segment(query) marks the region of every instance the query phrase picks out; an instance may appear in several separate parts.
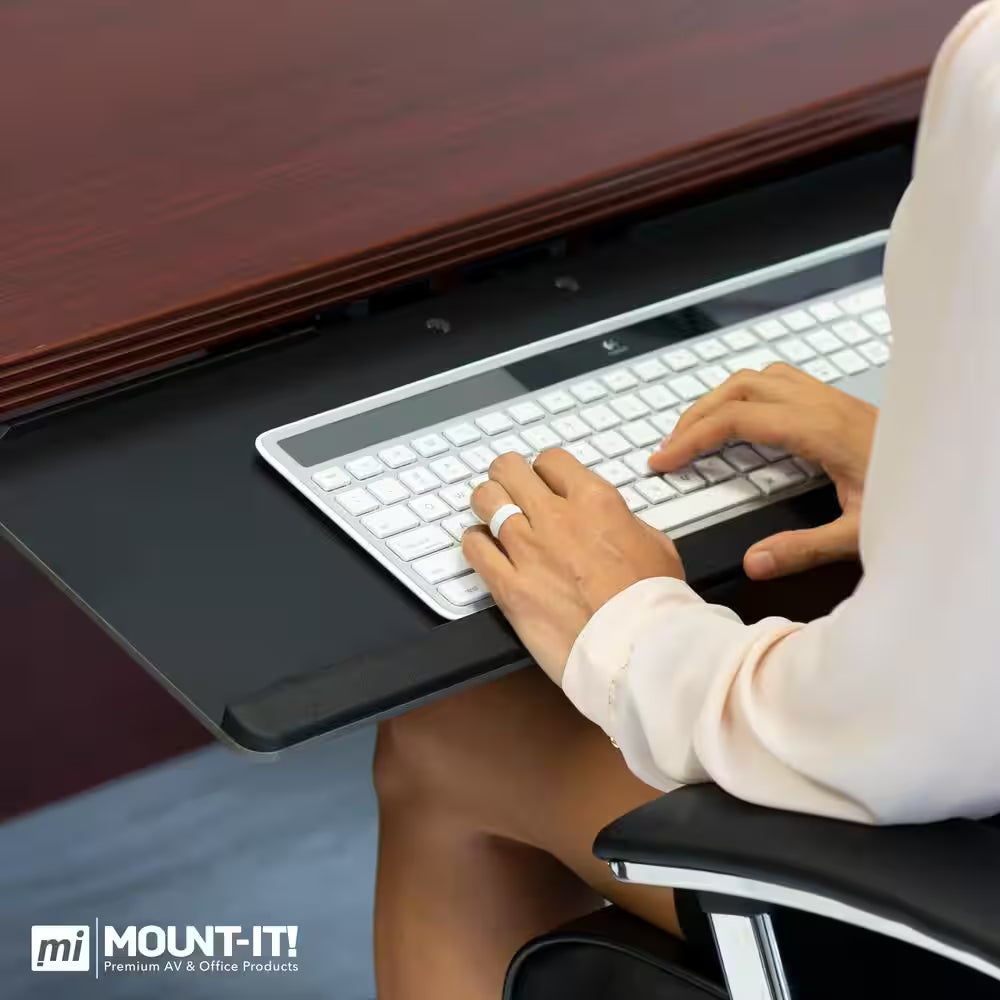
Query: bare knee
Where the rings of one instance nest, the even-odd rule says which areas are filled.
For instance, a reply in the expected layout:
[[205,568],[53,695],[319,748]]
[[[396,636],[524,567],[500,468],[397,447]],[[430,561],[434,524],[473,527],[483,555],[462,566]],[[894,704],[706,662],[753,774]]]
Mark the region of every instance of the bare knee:
[[446,721],[431,709],[423,708],[379,723],[373,766],[373,778],[376,794],[382,808],[407,804],[430,803],[443,794],[451,770],[449,758],[455,753],[449,747]]

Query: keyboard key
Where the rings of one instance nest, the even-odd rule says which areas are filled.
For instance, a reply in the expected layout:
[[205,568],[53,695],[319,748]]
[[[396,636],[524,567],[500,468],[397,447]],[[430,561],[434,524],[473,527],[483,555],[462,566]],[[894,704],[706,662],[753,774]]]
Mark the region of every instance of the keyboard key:
[[841,317],[842,313],[839,307],[833,301],[816,302],[808,309],[818,321],[825,323],[831,322]]
[[790,331],[779,319],[773,318],[755,324],[754,329],[761,337],[768,341],[777,339],[786,335]]
[[744,473],[760,467],[765,463],[761,456],[746,444],[739,444],[723,449],[721,455],[726,461],[740,472]]
[[831,331],[825,329],[821,329],[813,333],[807,335],[805,339],[817,352],[825,354],[841,349],[844,345],[836,335]]
[[338,466],[333,466],[313,474],[312,478],[316,485],[325,491],[332,491],[351,484],[351,476],[342,468]]
[[878,286],[860,291],[841,299],[837,303],[843,312],[856,315],[884,307],[885,303],[884,286]]
[[746,353],[730,360],[725,363],[727,368],[733,373],[745,369],[756,371],[763,371],[768,365],[782,360],[775,352],[768,348],[761,348]]
[[881,335],[886,335],[892,332],[892,328],[888,311],[881,309],[863,314],[862,319],[865,324],[877,333]]
[[635,478],[635,474],[622,462],[617,460],[612,460],[594,466],[593,471],[612,485],[618,487],[630,482]]
[[361,488],[355,488],[336,495],[337,502],[350,514],[357,516],[373,511],[379,507],[378,501],[365,490]]
[[405,470],[399,474],[400,481],[413,493],[418,494],[425,493],[441,485],[441,480],[430,471],[422,467],[418,467],[413,469]]
[[607,391],[598,381],[591,379],[573,385],[570,390],[577,399],[582,403],[589,403],[599,399],[603,398],[607,395]]
[[830,360],[847,374],[852,375],[867,369],[869,365],[857,352],[851,349],[846,349],[831,355]]
[[618,369],[602,376],[602,380],[609,390],[616,392],[626,391],[634,387],[638,384],[637,380],[627,369]]
[[477,573],[472,573],[439,585],[437,589],[441,596],[454,605],[462,607],[467,606],[490,596],[483,579]]
[[418,526],[421,522],[419,517],[405,506],[398,506],[381,510],[361,518],[361,523],[376,537],[381,539]]
[[890,359],[890,351],[886,344],[880,341],[873,341],[860,345],[858,349],[860,353],[872,363],[876,365],[883,365]]
[[464,533],[468,528],[476,525],[482,523],[476,515],[472,511],[467,511],[458,516],[450,518],[441,522],[441,527],[447,531],[453,538],[460,541]]
[[368,479],[384,471],[382,464],[373,456],[363,456],[350,462],[346,463],[346,468],[354,478],[361,480]]
[[626,485],[619,488],[619,492],[626,504],[629,510],[633,513],[647,506],[647,501],[640,496],[631,486]]
[[617,457],[624,454],[632,449],[632,446],[618,431],[612,430],[594,435],[590,440],[591,444],[606,457]]
[[523,425],[531,423],[541,419],[545,416],[545,412],[537,404],[532,401],[525,401],[516,404],[508,408],[507,413],[519,424]]
[[691,467],[687,466],[670,473],[663,474],[663,479],[681,493],[689,493],[702,488],[706,485],[705,479]]
[[441,479],[447,483],[454,483],[469,478],[471,471],[464,463],[454,456],[447,456],[431,463],[429,468]]
[[732,478],[736,475],[736,470],[716,454],[692,462],[693,468],[711,484],[725,481]]
[[433,493],[411,499],[408,503],[408,507],[424,521],[430,522],[452,514],[453,509]]
[[707,393],[709,388],[698,379],[692,375],[686,375],[670,380],[668,384],[671,390],[683,400],[692,401]]
[[759,492],[753,484],[742,478],[737,478],[715,485],[689,496],[679,497],[670,502],[640,512],[637,516],[660,531],[667,531],[715,513],[723,511],[759,497]]
[[595,431],[603,431],[615,426],[620,423],[620,417],[607,406],[602,404],[597,406],[587,408],[579,412],[580,417]]
[[452,542],[448,535],[439,527],[435,525],[426,525],[393,537],[386,544],[403,560],[408,562],[442,549],[450,547]]
[[728,350],[724,344],[716,338],[711,338],[698,344],[694,345],[694,349],[704,361],[715,361],[727,354]]
[[490,480],[488,474],[479,474],[470,478],[467,482],[469,486],[473,491],[480,485]]
[[474,489],[466,482],[461,482],[445,487],[438,492],[438,496],[449,504],[454,510],[459,512],[469,509],[471,497]]
[[646,448],[629,453],[623,459],[624,463],[639,477],[648,477],[651,473],[648,462],[653,452],[652,448]]
[[470,571],[471,567],[458,547],[448,549],[415,561],[412,566],[414,571],[429,583],[435,584],[461,576]]
[[491,448],[484,445],[480,445],[475,447],[461,452],[460,457],[472,470],[478,473],[482,473],[487,471],[495,458],[497,457],[495,453]]
[[639,390],[638,395],[642,401],[655,410],[661,410],[674,405],[680,400],[668,389],[664,386],[660,385],[653,385]]
[[789,456],[786,449],[778,447],[755,443],[752,448],[759,453],[767,462],[776,462]]
[[678,496],[678,491],[661,478],[654,476],[640,480],[634,484],[636,491],[651,504],[659,504]]
[[575,408],[577,402],[575,398],[567,392],[563,390],[557,390],[540,397],[540,402],[551,414],[557,414]]
[[444,430],[444,435],[455,447],[461,447],[477,441],[481,439],[481,433],[473,424],[467,423],[456,425]]
[[428,434],[410,442],[419,454],[426,458],[433,457],[449,450],[449,445],[440,435],[434,434]]
[[493,412],[477,418],[475,422],[481,431],[486,435],[491,436],[504,432],[512,427],[512,421],[508,416],[500,412]]
[[554,420],[552,424],[553,429],[566,441],[575,441],[588,436],[592,433],[591,427],[574,414]]
[[594,448],[588,441],[577,441],[572,443],[564,445],[565,450],[578,460],[583,466],[591,466],[603,459],[601,453]]
[[514,453],[524,456],[532,455],[533,450],[522,438],[515,434],[512,434],[497,438],[492,441],[492,446],[498,454]]
[[741,351],[749,349],[759,343],[758,337],[749,330],[741,328],[722,335],[722,339],[731,350],[737,351]]
[[808,478],[816,478],[824,476],[825,472],[821,466],[804,458],[794,456],[793,461]]
[[794,332],[800,332],[816,325],[816,318],[804,309],[798,309],[785,314],[781,317],[782,321]]
[[815,357],[815,351],[801,338],[792,336],[776,343],[776,349],[791,363],[797,365]]
[[611,408],[621,417],[626,420],[635,420],[649,413],[649,406],[637,396],[631,393],[609,401]]
[[818,358],[804,364],[802,368],[806,373],[824,382],[830,382],[842,377],[842,372],[834,366],[825,358]]
[[562,443],[562,437],[548,426],[540,425],[522,432],[523,438],[537,453],[550,448],[559,447]]
[[717,388],[726,381],[728,380],[729,373],[726,369],[719,365],[711,365],[698,370],[696,374],[698,378],[712,389]]
[[749,479],[766,495],[774,493],[805,481],[806,477],[803,471],[790,459],[749,473]]
[[641,448],[658,443],[662,437],[659,431],[647,421],[641,419],[625,424],[620,428],[621,432],[631,443],[635,447]]
[[384,505],[390,505],[405,499],[410,496],[410,491],[400,482],[393,478],[385,478],[370,483],[367,489]]
[[832,329],[837,336],[845,343],[852,346],[856,345],[871,338],[871,333],[866,327],[854,320],[844,320],[833,324]]
[[699,358],[691,351],[685,348],[681,348],[667,353],[661,356],[663,361],[675,372],[684,371],[699,364]]
[[676,410],[672,410],[664,413],[655,415],[649,419],[650,421],[664,437],[672,433],[680,419],[680,413]]
[[417,460],[417,455],[413,450],[404,445],[396,445],[382,450],[378,452],[379,457],[386,466],[391,469],[396,469],[408,465]]
[[650,358],[639,362],[632,366],[633,373],[644,382],[650,382],[655,381],[667,374],[667,368],[654,358]]

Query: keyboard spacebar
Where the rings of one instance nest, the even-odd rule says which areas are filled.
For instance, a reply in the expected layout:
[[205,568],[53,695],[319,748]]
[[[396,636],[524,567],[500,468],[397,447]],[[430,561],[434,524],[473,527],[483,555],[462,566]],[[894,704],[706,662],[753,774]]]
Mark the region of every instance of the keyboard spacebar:
[[761,492],[747,479],[734,479],[664,503],[639,512],[636,516],[660,531],[666,531],[759,497]]

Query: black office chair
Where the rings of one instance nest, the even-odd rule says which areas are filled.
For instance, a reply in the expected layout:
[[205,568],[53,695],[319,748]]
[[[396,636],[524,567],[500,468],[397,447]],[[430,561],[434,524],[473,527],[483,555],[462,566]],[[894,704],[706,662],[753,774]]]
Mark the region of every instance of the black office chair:
[[503,1000],[536,1000],[565,997],[574,1000],[824,1000],[828,998],[1000,998],[1000,816],[985,822],[954,821],[925,826],[876,828],[765,809],[734,799],[712,785],[680,789],[615,821],[598,836],[594,851],[625,881],[693,890],[711,924],[719,959],[610,907],[526,944],[509,968]]

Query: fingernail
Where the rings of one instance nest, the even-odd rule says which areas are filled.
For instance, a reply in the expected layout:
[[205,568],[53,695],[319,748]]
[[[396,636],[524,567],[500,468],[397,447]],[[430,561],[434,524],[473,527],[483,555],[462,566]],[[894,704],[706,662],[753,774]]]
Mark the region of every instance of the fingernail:
[[748,553],[745,559],[745,569],[748,574],[759,577],[772,576],[776,569],[776,561],[772,553],[767,550],[760,550],[754,552]]

